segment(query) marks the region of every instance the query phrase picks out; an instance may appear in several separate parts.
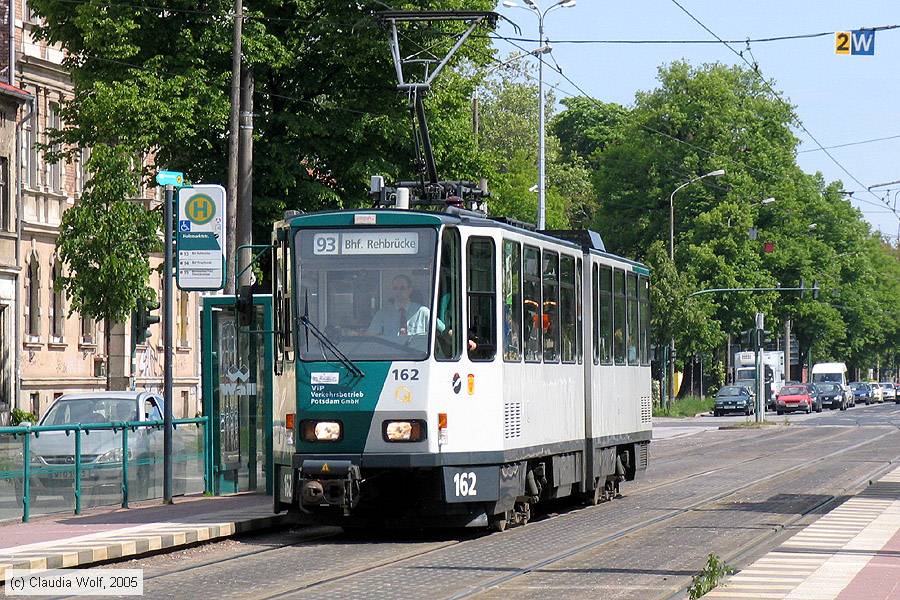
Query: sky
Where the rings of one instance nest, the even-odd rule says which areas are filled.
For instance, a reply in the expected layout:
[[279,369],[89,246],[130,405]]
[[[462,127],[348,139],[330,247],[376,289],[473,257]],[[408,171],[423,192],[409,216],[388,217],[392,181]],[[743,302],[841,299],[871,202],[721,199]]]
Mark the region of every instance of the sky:
[[[894,242],[900,232],[900,220],[883,204],[886,194],[891,207],[900,193],[900,183],[865,191],[868,186],[900,180],[900,108],[900,29],[875,32],[875,56],[836,55],[834,34],[808,39],[750,43],[750,47],[762,74],[775,81],[775,88],[789,101],[810,133],[825,147],[896,135],[893,139],[827,150],[837,162],[832,161],[804,131],[795,131],[802,143],[798,155],[799,166],[808,173],[821,172],[827,181],[842,180],[845,190],[854,191],[851,201],[871,224]],[[745,64],[723,44],[649,44],[645,45],[567,44],[563,40],[716,40],[671,0],[633,0],[626,2],[579,0],[572,8],[556,8],[545,18],[545,36],[551,40],[553,57],[568,77],[592,97],[631,106],[636,91],[655,89],[658,66],[683,58],[695,65],[713,62]],[[900,24],[900,3],[896,0],[676,0],[716,35],[728,41],[850,30]],[[501,22],[496,31],[497,35],[537,39],[538,33],[536,14],[519,8],[500,6],[496,10],[522,28],[518,37],[511,25]],[[561,90],[556,96],[577,95],[578,91],[557,73],[544,68],[544,79]],[[495,41],[503,55],[520,50],[504,40]],[[554,0],[534,0],[545,10]],[[530,50],[538,45],[531,42],[517,42]],[[741,52],[747,44],[740,42],[731,46]]]

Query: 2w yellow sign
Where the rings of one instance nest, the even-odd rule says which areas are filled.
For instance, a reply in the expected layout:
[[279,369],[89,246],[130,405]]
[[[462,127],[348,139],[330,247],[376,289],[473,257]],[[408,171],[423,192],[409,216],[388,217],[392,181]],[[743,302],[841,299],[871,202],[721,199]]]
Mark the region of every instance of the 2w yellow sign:
[[849,55],[874,55],[875,45],[874,38],[875,30],[855,30],[851,31],[836,32],[835,37],[835,50],[836,54]]

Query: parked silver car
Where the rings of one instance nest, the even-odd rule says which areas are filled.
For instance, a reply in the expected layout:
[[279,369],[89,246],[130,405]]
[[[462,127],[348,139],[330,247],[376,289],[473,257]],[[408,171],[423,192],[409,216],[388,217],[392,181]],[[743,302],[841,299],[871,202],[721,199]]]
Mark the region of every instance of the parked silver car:
[[880,382],[879,384],[882,388],[884,401],[897,401],[897,390],[895,384],[888,382]]
[[[152,496],[162,458],[162,430],[151,427],[139,427],[130,431],[127,452],[123,452],[121,431],[103,430],[82,431],[81,436],[81,478],[82,498],[89,504],[96,504],[102,496],[119,497],[121,493],[123,458],[128,458],[131,499],[144,499]],[[163,398],[151,392],[125,391],[121,392],[95,392],[64,395],[55,400],[38,424],[44,426],[103,424],[118,422],[139,422],[163,420]],[[71,496],[74,492],[75,462],[74,434],[70,431],[45,431],[33,437],[30,444],[30,498],[34,500],[43,496]],[[16,491],[21,495],[22,488],[19,480]]]

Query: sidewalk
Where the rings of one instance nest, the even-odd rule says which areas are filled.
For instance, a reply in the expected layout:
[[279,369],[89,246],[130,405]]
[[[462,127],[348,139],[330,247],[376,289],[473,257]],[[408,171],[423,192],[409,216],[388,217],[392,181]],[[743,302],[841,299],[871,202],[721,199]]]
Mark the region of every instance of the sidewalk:
[[103,561],[177,547],[275,526],[283,522],[285,516],[272,513],[273,497],[256,494],[244,494],[225,497],[190,496],[177,498],[175,504],[167,506],[155,503],[129,509],[99,509],[80,516],[62,515],[34,519],[29,523],[12,523],[0,525],[0,582],[5,581],[7,568],[45,569],[84,566]]
[[860,600],[900,599],[900,466],[884,476],[860,494],[846,501],[728,580],[724,585],[708,593],[704,598],[719,599]]

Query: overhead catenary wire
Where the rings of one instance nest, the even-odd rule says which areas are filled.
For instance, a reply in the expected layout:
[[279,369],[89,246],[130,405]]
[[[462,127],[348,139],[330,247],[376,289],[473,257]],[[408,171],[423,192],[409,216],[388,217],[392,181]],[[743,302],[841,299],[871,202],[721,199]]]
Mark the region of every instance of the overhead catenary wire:
[[[706,45],[722,43],[718,40],[697,39],[555,39],[548,37],[547,41],[554,44],[593,45]],[[58,2],[76,5],[90,4],[94,6],[106,8],[127,8],[138,11],[173,14],[188,14],[218,17],[228,16],[227,12],[220,12],[200,9],[168,7],[164,6],[113,2],[99,3],[88,0],[55,0]],[[837,31],[816,32],[792,34],[743,39],[723,40],[728,43],[770,43],[813,39],[835,35]],[[308,19],[300,17],[278,17],[244,13],[245,20],[315,24],[320,23],[321,19]],[[537,38],[503,36],[496,34],[472,34],[471,39],[483,38],[531,43],[538,43]],[[865,30],[878,31],[891,31],[900,29],[900,24],[894,24],[860,28]],[[351,27],[359,25],[359,21],[353,22],[347,21],[344,25]],[[394,10],[389,4],[380,3],[387,8]],[[439,33],[437,35],[453,35]]]
[[[853,146],[873,143],[882,141],[886,141],[896,139],[900,139],[900,134],[895,135],[873,138],[828,146],[824,147],[827,149],[836,149]],[[798,154],[803,153],[820,152],[821,148],[812,148],[804,150],[799,150]]]
[[[715,152],[693,143],[683,140],[645,124],[638,123],[639,127],[649,132],[666,138],[701,152],[712,157],[718,156]],[[545,84],[569,96],[575,96],[579,94],[599,106],[600,103],[563,72],[559,70],[559,75],[580,93],[573,94],[551,84]],[[873,206],[882,209],[886,208],[884,204],[863,198],[853,197],[857,202]],[[768,176],[773,175],[767,171],[746,165],[746,169]],[[527,54],[531,54],[527,49],[514,42],[509,43]],[[553,66],[545,61],[542,56],[536,56],[537,59],[543,61],[548,68],[553,69]],[[855,207],[864,213],[870,210],[863,207]],[[888,208],[894,215],[898,214],[889,207]],[[783,102],[780,96],[776,97]],[[857,181],[863,188],[864,185]]]
[[[689,11],[677,0],[670,1],[696,23],[725,46],[751,68],[752,72],[755,73],[764,86],[779,100],[784,101],[780,93],[776,91],[766,78],[760,72],[758,64],[751,63],[742,53],[738,51],[727,41],[722,38],[708,27],[694,15]],[[829,152],[809,130],[803,123],[799,116],[795,116],[795,122],[829,159],[845,173],[849,177],[861,187],[866,188],[866,186]],[[870,191],[871,195],[880,201],[882,199]],[[895,216],[900,220],[900,214],[894,212]]]

